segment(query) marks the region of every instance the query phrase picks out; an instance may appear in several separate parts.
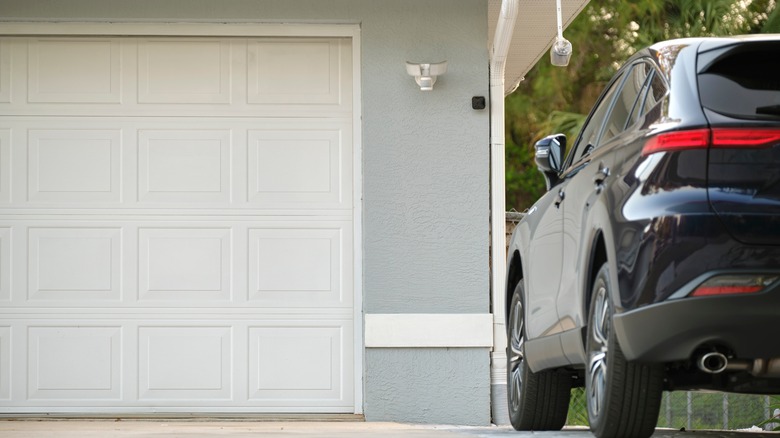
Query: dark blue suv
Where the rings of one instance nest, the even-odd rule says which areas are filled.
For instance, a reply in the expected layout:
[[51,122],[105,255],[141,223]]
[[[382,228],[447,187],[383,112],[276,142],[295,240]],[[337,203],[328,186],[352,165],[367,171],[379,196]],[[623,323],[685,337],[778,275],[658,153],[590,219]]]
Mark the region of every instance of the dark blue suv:
[[509,412],[513,426],[519,430],[561,429],[566,419],[571,387],[585,386],[590,426],[597,437],[647,437],[654,432],[663,390],[697,389],[766,394],[780,393],[780,217],[780,34],[751,37],[683,39],[658,43],[633,55],[608,84],[568,152],[566,136],[554,134],[536,143],[536,163],[546,178],[548,191],[527,212],[512,235],[509,251],[506,299]]

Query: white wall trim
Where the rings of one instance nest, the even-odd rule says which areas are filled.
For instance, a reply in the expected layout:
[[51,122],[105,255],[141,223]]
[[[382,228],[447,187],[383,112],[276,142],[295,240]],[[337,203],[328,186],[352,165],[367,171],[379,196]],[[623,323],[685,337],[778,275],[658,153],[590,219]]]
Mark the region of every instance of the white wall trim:
[[353,65],[353,108],[352,112],[353,120],[353,243],[353,252],[354,340],[355,349],[354,354],[354,386],[355,414],[363,414],[364,374],[365,367],[364,363],[363,310],[363,241],[362,236],[363,212],[363,195],[362,188],[363,184],[362,149],[362,80],[361,73],[362,69],[361,56],[362,50],[361,45],[360,30],[359,26],[349,26],[351,33]]
[[227,36],[246,37],[283,36],[312,37],[356,37],[360,28],[357,24],[335,25],[323,25],[264,23],[197,23],[175,22],[168,23],[94,22],[0,22],[0,35],[25,36],[87,35],[100,36],[106,35],[115,36]]
[[480,347],[491,348],[493,344],[493,314],[365,314],[365,347],[370,348],[412,348],[435,347],[441,348],[452,347]]

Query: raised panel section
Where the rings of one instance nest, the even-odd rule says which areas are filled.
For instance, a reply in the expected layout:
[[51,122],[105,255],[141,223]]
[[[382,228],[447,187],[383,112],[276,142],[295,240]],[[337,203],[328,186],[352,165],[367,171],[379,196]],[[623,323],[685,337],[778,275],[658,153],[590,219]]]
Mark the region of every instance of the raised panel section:
[[32,103],[120,103],[121,68],[119,40],[101,39],[40,39],[28,41],[28,100]]
[[140,201],[165,202],[227,202],[230,198],[230,161],[231,135],[229,130],[140,130],[139,135],[139,197]]
[[10,301],[11,297],[11,228],[0,228],[0,302],[6,301]]
[[333,207],[346,206],[349,199],[348,187],[351,180],[350,150],[344,137],[346,133],[344,129],[325,129],[319,130],[300,127],[287,130],[250,130],[248,137],[248,184],[249,203],[270,206],[298,208],[329,206]]
[[349,262],[344,260],[344,232],[340,229],[249,229],[249,299],[270,306],[299,307],[330,306],[342,306],[350,304],[343,291],[344,264]]
[[11,157],[10,153],[11,129],[0,129],[0,203],[6,203],[10,202],[11,196]]
[[341,97],[341,53],[339,40],[308,39],[288,40],[270,40],[250,41],[248,45],[248,102],[254,104],[339,104]]
[[281,322],[276,325],[249,327],[249,399],[262,404],[278,405],[283,406],[289,403],[307,404],[316,401],[320,404],[348,404],[351,397],[351,383],[344,377],[351,375],[350,353],[345,350],[346,323],[336,321],[319,324],[287,325]]
[[89,300],[119,300],[121,295],[120,269],[121,259],[121,230],[117,228],[30,228],[28,248],[29,256],[29,284],[28,299],[33,300],[46,300],[65,301],[75,306]]
[[229,103],[230,99],[231,69],[230,44],[228,40],[176,39],[163,39],[159,40],[143,40],[138,42],[138,64],[139,68],[138,85],[138,103]]
[[58,130],[39,130],[35,129],[28,132],[28,152],[29,156],[28,171],[28,196],[30,201],[41,202],[100,202],[111,201],[116,202],[120,201],[121,134],[119,130],[64,129]]
[[11,62],[10,45],[8,40],[0,40],[0,103],[11,103]]
[[29,356],[28,396],[31,400],[46,399],[119,399],[121,395],[121,327],[86,327],[32,327],[28,328]]
[[231,297],[231,230],[224,228],[215,229],[139,229],[139,297],[140,301],[155,300],[165,300],[182,304],[189,301],[210,300],[229,301]]
[[0,400],[10,400],[11,396],[11,347],[11,328],[8,326],[0,326]]
[[232,395],[231,376],[232,357],[231,340],[231,329],[227,327],[139,327],[139,396],[140,400],[157,399],[177,399],[186,400],[209,399],[230,399]]

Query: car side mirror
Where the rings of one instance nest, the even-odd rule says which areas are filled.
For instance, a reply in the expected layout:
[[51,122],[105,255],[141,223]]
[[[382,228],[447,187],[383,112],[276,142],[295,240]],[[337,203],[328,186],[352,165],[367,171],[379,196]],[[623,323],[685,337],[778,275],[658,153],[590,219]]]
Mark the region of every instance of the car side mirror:
[[566,136],[563,134],[552,134],[538,141],[535,145],[535,161],[539,170],[544,174],[547,184],[548,190],[559,181],[558,176],[562,169],[562,161],[564,156],[566,145]]

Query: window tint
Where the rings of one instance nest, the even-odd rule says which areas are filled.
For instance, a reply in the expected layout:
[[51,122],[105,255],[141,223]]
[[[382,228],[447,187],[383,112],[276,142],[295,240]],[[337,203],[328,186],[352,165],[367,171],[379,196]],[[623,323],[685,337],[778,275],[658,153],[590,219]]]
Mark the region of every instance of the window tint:
[[649,89],[645,96],[640,110],[639,117],[645,116],[647,114],[660,102],[667,92],[667,88],[665,83],[657,72],[652,75]]
[[637,100],[635,102],[632,108],[629,116],[625,126],[627,128],[633,125],[637,121],[641,114],[644,102],[646,98],[648,91],[648,82],[652,76],[652,72],[651,75],[645,82]]
[[614,95],[619,88],[626,73],[622,73],[615,80],[586,123],[581,132],[577,142],[571,153],[573,154],[568,162],[570,164],[577,162],[582,156],[587,154],[594,148],[605,117],[611,105]]
[[699,56],[704,60],[714,58],[698,76],[700,96],[703,106],[716,112],[734,117],[754,119],[780,117],[780,74],[780,42],[757,42],[742,44]]
[[661,76],[657,73],[655,73],[652,78],[650,90],[651,90],[647,97],[642,114],[646,114],[648,112],[665,96],[667,92],[667,88],[665,82],[661,78]]
[[[652,71],[652,67],[644,62],[640,62],[631,69],[613,106],[605,125],[604,130],[599,140],[599,144],[603,143],[622,132],[629,123],[629,118],[637,102],[639,97],[646,88],[647,79]],[[638,117],[639,112],[635,110],[635,117]]]

